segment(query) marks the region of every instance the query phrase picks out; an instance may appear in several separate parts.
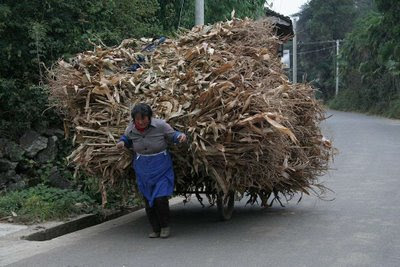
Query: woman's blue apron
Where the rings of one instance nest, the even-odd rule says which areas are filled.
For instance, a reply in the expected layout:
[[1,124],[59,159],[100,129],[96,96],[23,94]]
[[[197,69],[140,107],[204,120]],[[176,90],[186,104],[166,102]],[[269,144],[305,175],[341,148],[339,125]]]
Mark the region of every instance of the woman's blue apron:
[[150,207],[152,207],[154,202],[154,198],[165,196],[171,196],[173,192],[174,186],[174,178],[173,167],[171,157],[167,150],[157,154],[151,155],[145,155],[137,154],[133,162],[133,167],[135,171],[138,187],[143,196],[148,200]]

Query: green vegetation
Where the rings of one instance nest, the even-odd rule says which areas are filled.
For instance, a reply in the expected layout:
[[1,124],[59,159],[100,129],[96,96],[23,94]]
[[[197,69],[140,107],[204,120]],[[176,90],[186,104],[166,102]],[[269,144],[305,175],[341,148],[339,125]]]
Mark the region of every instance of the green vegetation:
[[356,11],[353,0],[311,0],[308,4],[304,5],[299,15],[298,27],[297,28],[299,45],[298,50],[299,73],[298,81],[302,81],[302,75],[306,75],[306,80],[312,83],[320,92],[320,97],[325,100],[331,99],[335,91],[335,82],[334,78],[335,74],[336,44],[325,42],[344,38],[347,32],[351,31]]
[[[332,1],[312,0],[304,6],[299,14],[298,31],[299,42],[312,44],[299,44],[299,76],[304,75],[306,81],[312,83],[319,91],[319,97],[326,101],[331,108],[352,111],[357,111],[378,114],[396,118],[400,118],[400,30],[399,22],[400,14],[400,2],[387,0],[348,0]],[[339,59],[341,73],[340,94],[335,98],[335,77],[336,47],[335,43],[323,43],[323,41],[341,39],[341,51]],[[299,82],[303,79],[298,77]]]
[[65,219],[71,216],[86,213],[92,213],[97,211],[97,205],[94,200],[85,194],[78,191],[66,190],[51,188],[44,185],[38,185],[38,186],[30,188],[26,190],[11,192],[6,194],[0,195],[0,217],[12,217],[15,222],[23,222],[25,223],[40,222],[48,220],[61,219]]
[[27,129],[32,128],[46,127],[50,125],[60,125],[61,122],[59,118],[53,110],[48,108],[48,101],[46,88],[42,86],[37,86],[33,85],[29,86],[25,86],[19,79],[8,79],[0,78],[0,136],[14,139],[22,135]]
[[398,22],[400,18],[400,3],[391,1],[381,0],[376,0],[378,12],[372,11],[358,21],[353,31],[346,37],[341,56],[341,63],[343,67],[342,74],[344,84],[344,88],[338,97],[329,105],[333,108],[366,112],[383,115],[395,118],[400,118],[400,27]]
[[[61,120],[57,118],[52,110],[48,110],[48,102],[46,89],[43,85],[46,81],[46,68],[50,68],[52,63],[60,57],[67,58],[77,53],[88,49],[92,46],[90,42],[102,42],[108,45],[115,45],[124,38],[158,34],[162,31],[157,25],[156,13],[158,9],[158,2],[154,0],[142,0],[94,1],[82,0],[62,1],[58,0],[38,1],[17,1],[5,0],[0,5],[0,78],[0,131],[1,135],[16,138],[22,134],[22,129],[34,128],[51,124],[59,126]],[[35,125],[39,122],[45,125]]]

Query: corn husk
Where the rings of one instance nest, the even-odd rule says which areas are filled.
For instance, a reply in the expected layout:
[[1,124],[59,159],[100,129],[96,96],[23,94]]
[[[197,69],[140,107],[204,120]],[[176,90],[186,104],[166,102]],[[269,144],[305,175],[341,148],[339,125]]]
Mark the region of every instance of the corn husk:
[[[71,134],[76,148],[68,158],[80,169],[99,178],[100,189],[103,193],[103,203],[107,202],[107,188],[115,186],[119,180],[126,177],[131,164],[132,154],[129,150],[119,151],[115,146],[130,119],[130,110],[135,103],[149,103],[157,117],[163,118],[176,129],[186,133],[189,138],[187,144],[172,147],[177,192],[208,192],[209,201],[213,202],[216,195],[235,191],[240,196],[249,195],[252,203],[261,198],[261,205],[267,205],[271,196],[279,200],[279,194],[288,199],[296,193],[307,194],[314,192],[319,196],[325,188],[317,179],[328,170],[328,163],[332,156],[332,144],[322,136],[319,125],[324,118],[323,108],[314,96],[314,89],[308,84],[291,84],[283,73],[282,66],[276,52],[281,41],[274,33],[273,26],[269,21],[234,20],[181,32],[178,38],[168,40],[153,51],[142,50],[151,40],[125,40],[117,47],[95,47],[94,51],[83,52],[69,62],[60,60],[52,70],[50,82],[52,100],[65,117],[66,132]],[[135,63],[142,67],[133,73],[127,69]],[[144,62],[137,60],[144,57]]]

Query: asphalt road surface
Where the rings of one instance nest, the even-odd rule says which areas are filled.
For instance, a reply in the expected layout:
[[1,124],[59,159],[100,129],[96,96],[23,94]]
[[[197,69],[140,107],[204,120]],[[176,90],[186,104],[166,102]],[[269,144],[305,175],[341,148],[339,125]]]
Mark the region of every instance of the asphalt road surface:
[[334,192],[326,196],[333,201],[324,201],[312,196],[306,197],[298,204],[294,201],[290,202],[284,207],[277,206],[264,209],[257,206],[246,206],[244,201],[236,202],[235,213],[229,222],[218,222],[216,208],[203,208],[195,201],[185,205],[181,203],[172,206],[172,236],[167,240],[147,238],[148,226],[144,212],[140,211],[109,222],[45,242],[34,242],[26,241],[23,246],[10,247],[10,256],[3,259],[2,263],[11,263],[11,266],[400,266],[400,121],[343,112],[329,112],[333,115],[323,126],[325,135],[333,140],[340,152],[336,157],[330,173],[320,179]]

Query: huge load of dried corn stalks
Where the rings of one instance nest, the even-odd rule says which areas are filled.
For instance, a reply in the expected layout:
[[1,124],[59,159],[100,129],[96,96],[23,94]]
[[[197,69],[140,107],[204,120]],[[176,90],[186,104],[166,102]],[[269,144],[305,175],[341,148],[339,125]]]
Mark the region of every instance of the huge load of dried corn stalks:
[[[291,84],[283,73],[281,64],[276,51],[279,40],[274,34],[273,26],[268,21],[235,20],[194,29],[182,33],[176,40],[169,39],[153,51],[144,48],[149,40],[126,40],[118,47],[110,48],[102,46],[80,54],[68,63],[60,60],[52,72],[50,83],[52,98],[65,116],[68,127],[73,130],[73,139],[77,147],[69,157],[79,169],[98,176],[105,204],[107,189],[126,176],[131,164],[132,153],[128,151],[120,152],[115,145],[130,119],[130,109],[135,103],[144,102],[150,104],[157,116],[166,119],[175,129],[188,133],[189,143],[172,148],[177,191],[182,192],[206,190],[214,195],[234,191],[242,195],[249,194],[252,203],[259,197],[265,206],[270,196],[275,198],[280,194],[287,198],[299,193],[321,192],[324,188],[318,181],[317,177],[327,171],[332,149],[329,142],[324,140],[318,125],[324,118],[322,107],[314,98],[314,90],[307,84]],[[140,66],[134,73],[129,69],[133,64]]]

